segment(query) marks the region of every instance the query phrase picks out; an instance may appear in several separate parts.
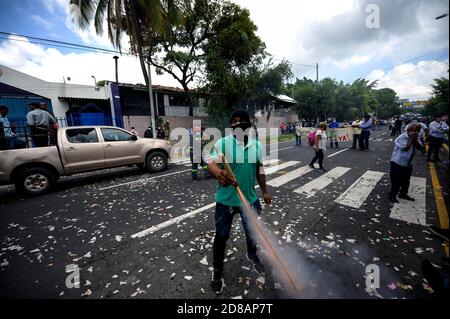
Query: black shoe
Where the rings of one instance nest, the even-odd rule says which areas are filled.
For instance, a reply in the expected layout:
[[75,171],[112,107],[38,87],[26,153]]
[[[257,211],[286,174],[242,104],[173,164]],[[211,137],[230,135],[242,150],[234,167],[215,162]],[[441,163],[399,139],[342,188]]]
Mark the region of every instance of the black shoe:
[[394,203],[399,203],[399,202],[396,197],[390,196],[389,195],[389,200]]
[[192,180],[197,180],[197,175],[195,174],[196,175],[192,174]]
[[440,238],[446,241],[449,241],[449,230],[447,229],[442,229],[433,225],[431,226],[429,226],[429,230],[435,235]]
[[247,252],[246,257],[253,265],[253,269],[260,275],[266,274],[265,273],[265,268],[263,264],[262,264],[260,260],[256,255],[250,257]]
[[398,198],[400,198],[410,201],[415,201],[415,199],[411,197],[406,194],[407,195],[399,195]]
[[319,169],[325,172],[327,172],[327,168],[326,170],[323,166],[321,167],[319,167]]
[[313,164],[309,164],[308,166],[313,169],[315,169],[314,165]]
[[214,269],[211,282],[211,287],[213,291],[217,294],[221,294],[223,290],[224,286],[225,288],[224,280],[222,277],[222,272],[219,271]]
[[444,279],[435,268],[431,263],[429,260],[425,259],[421,261],[421,267],[423,274],[424,277],[428,282],[435,292],[439,295],[443,293],[444,285]]

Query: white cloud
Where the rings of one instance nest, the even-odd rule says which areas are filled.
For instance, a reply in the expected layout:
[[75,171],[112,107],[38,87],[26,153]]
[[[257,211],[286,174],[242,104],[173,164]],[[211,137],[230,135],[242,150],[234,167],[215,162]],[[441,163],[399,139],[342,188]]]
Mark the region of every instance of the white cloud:
[[39,26],[43,27],[48,30],[50,30],[53,28],[53,24],[47,20],[38,15],[31,15],[31,19]]
[[42,0],[42,3],[49,13],[53,14],[58,10],[64,10],[65,8],[68,4],[69,0]]
[[378,80],[379,84],[377,88],[390,88],[396,91],[400,98],[408,98],[411,100],[422,100],[427,99],[430,97],[432,90],[431,85],[434,83],[434,79],[449,75],[447,71],[449,67],[447,58],[447,61],[426,60],[420,61],[416,64],[412,63],[407,63],[399,65],[392,69],[386,72],[380,69],[374,70],[367,76],[368,80],[373,81]]
[[[15,36],[10,36],[10,39],[0,42],[0,64],[10,67],[24,73],[52,82],[62,82],[63,78],[71,77],[71,83],[93,85],[93,80],[90,75],[95,75],[97,80],[109,80],[114,81],[115,77],[115,72],[113,55],[93,52],[63,54],[59,50],[52,48],[47,49],[39,45],[30,43],[26,38],[22,38]],[[121,56],[119,59],[119,81],[126,83],[144,83],[142,73],[138,59],[132,56]],[[170,75],[158,76],[152,68],[152,76],[153,84],[172,86],[180,86]],[[11,41],[11,39],[17,39],[25,42]]]
[[[373,64],[375,69],[387,60],[394,65],[418,56],[445,48],[448,44],[448,19],[436,21],[435,18],[439,13],[448,12],[448,0],[343,0],[317,0],[313,1],[301,0],[279,0],[275,2],[268,0],[233,0],[237,3],[249,9],[251,17],[258,27],[258,34],[267,45],[267,50],[277,58],[286,58],[293,62],[311,65],[317,62],[322,66],[333,65],[343,70],[364,64]],[[368,29],[365,25],[366,14],[365,9],[368,3],[377,3],[380,8],[380,29]],[[296,73],[304,73],[309,71],[299,67]]]

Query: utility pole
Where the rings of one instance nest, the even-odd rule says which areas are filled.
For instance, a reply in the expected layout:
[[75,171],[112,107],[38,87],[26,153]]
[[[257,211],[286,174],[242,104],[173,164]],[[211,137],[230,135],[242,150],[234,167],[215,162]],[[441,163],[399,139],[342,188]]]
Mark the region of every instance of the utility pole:
[[156,138],[155,117],[154,108],[153,92],[152,89],[151,72],[151,68],[150,59],[148,59],[148,84],[149,96],[151,115],[151,120],[152,132],[153,138]]
[[316,63],[316,81],[319,82],[319,63]]

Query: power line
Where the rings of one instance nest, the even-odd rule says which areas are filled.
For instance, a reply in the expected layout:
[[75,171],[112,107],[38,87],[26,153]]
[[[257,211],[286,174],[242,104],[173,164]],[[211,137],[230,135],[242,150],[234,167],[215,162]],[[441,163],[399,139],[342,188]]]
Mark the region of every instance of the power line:
[[[429,62],[422,65],[413,69],[413,70],[407,72],[399,75],[399,76],[393,78],[382,82],[377,84],[379,85],[392,81],[399,78],[416,71],[417,70],[426,66],[436,61],[432,60],[434,61],[429,61]],[[439,59],[448,55],[447,53],[438,57],[436,58]]]
[[13,41],[27,43],[37,44],[49,46],[53,48],[66,48],[75,50],[80,51],[97,53],[112,54],[120,54],[128,56],[133,56],[132,54],[126,53],[118,53],[108,52],[90,49],[86,49],[72,46],[68,46],[55,44],[50,44],[42,42],[36,41],[28,41],[23,39],[13,38],[3,37],[5,36],[0,35],[0,39],[8,40]]
[[[100,51],[118,54],[121,54],[122,52],[115,50],[101,48],[90,46],[83,45],[75,43],[60,41],[44,38],[29,36],[20,34],[16,34],[8,32],[4,32],[0,31],[1,36],[2,35],[9,36],[21,37],[34,40],[48,42],[66,46],[75,47]],[[11,40],[15,40],[17,39],[13,39],[7,38]]]

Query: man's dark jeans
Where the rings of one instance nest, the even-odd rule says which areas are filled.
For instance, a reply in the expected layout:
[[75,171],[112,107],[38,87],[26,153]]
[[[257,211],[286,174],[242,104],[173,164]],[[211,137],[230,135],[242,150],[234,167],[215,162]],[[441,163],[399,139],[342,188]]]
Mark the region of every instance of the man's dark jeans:
[[360,148],[361,148],[361,139],[360,134],[353,134],[353,143],[352,148],[355,149],[356,149],[357,143]]
[[433,160],[435,161],[439,161],[439,152],[441,147],[443,143],[443,139],[441,138],[437,138],[433,136],[429,135],[429,147],[427,157],[428,161],[429,159],[430,161],[433,154]]
[[[214,269],[223,272],[226,243],[229,237],[234,215],[238,213],[240,214],[246,238],[248,255],[250,256],[256,256],[257,247],[256,246],[256,241],[253,236],[246,216],[239,207],[231,207],[217,202],[215,212],[215,222],[216,230],[213,247],[213,263]],[[258,198],[251,206],[253,207],[255,213],[259,216],[261,212],[261,206]]]
[[408,166],[402,166],[395,163],[396,162],[390,162],[391,166],[390,169],[391,189],[390,196],[396,198],[399,193],[403,196],[407,195],[410,184],[410,180],[413,168],[412,165]]
[[363,150],[369,149],[369,143],[370,131],[368,130],[363,130],[361,133],[361,137],[360,148]]

